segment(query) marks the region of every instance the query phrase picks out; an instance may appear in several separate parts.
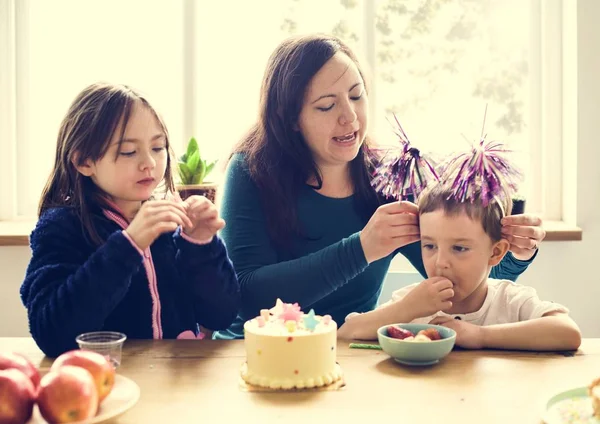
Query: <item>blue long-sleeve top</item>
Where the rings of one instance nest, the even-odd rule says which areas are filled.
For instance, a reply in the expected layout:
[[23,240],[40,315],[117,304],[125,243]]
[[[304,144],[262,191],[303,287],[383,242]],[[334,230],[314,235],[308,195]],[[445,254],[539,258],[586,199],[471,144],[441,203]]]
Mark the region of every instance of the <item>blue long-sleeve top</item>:
[[91,242],[83,229],[81,221],[73,208],[63,207],[50,209],[43,213],[30,237],[32,255],[21,290],[21,299],[27,309],[30,331],[37,344],[46,355],[53,357],[76,347],[75,337],[81,333],[105,330],[123,332],[131,339],[199,337],[199,325],[214,330],[227,328],[237,315],[240,303],[240,292],[237,277],[222,240],[216,236],[207,244],[196,244],[183,236],[179,230],[159,236],[149,248],[143,251],[136,247],[123,231],[127,224],[98,209],[92,216],[99,234],[105,242],[99,247]]

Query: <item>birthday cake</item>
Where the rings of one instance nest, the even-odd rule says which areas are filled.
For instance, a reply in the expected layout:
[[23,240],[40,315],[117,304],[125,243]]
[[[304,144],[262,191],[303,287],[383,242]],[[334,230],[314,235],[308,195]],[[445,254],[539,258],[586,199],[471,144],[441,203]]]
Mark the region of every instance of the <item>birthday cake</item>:
[[342,372],[336,361],[337,324],[328,315],[318,317],[312,309],[306,315],[297,304],[287,304],[278,299],[274,308],[261,310],[260,316],[247,321],[244,326],[246,357],[246,363],[242,365],[241,375],[244,381],[250,385],[274,389],[302,389],[327,386],[342,379]]

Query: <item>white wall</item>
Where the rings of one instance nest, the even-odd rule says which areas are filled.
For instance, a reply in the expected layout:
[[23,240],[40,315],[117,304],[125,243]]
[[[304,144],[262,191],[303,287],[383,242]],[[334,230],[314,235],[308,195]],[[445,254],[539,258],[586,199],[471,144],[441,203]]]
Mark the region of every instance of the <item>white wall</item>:
[[[583,230],[583,242],[548,242],[543,244],[535,262],[518,282],[536,287],[542,298],[559,302],[569,307],[575,320],[579,323],[585,337],[600,337],[600,278],[596,266],[600,261],[600,71],[600,56],[597,51],[600,41],[600,26],[596,25],[600,14],[600,0],[579,0],[577,4],[578,34],[577,108],[578,112],[576,130],[578,147],[577,158],[577,223]],[[0,336],[24,336],[28,334],[26,315],[18,293],[30,255],[29,247],[0,247]],[[405,281],[404,277],[391,275],[387,282],[394,284]]]
[[[571,309],[573,318],[579,323],[585,337],[600,337],[600,282],[596,265],[600,263],[599,246],[600,234],[600,141],[597,137],[600,133],[600,57],[597,50],[600,43],[600,27],[596,24],[600,13],[600,2],[596,0],[578,0],[577,53],[578,58],[577,77],[577,107],[578,111],[576,132],[578,145],[576,197],[577,201],[577,223],[583,230],[583,242],[545,243],[532,267],[522,278],[521,282],[534,286],[545,299],[561,302]],[[569,2],[574,0],[563,0]]]
[[25,336],[29,335],[27,320],[26,311],[20,300],[19,291],[30,256],[30,251],[29,247],[0,247],[0,337],[15,336]]

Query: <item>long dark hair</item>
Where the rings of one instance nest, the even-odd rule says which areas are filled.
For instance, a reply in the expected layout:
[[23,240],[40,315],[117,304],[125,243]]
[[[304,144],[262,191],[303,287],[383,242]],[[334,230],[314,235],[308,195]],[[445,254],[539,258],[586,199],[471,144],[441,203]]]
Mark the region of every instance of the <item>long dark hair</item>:
[[88,86],[75,98],[62,122],[59,130],[54,167],[42,193],[38,213],[40,217],[44,211],[51,208],[65,206],[72,206],[80,218],[87,235],[96,245],[104,242],[99,235],[92,218],[92,211],[99,207],[114,210],[102,191],[94,184],[90,177],[82,175],[76,168],[73,162],[75,159],[78,165],[84,165],[87,160],[98,161],[106,154],[112,138],[120,123],[122,140],[133,107],[137,101],[148,108],[155,116],[165,135],[168,155],[166,172],[162,183],[165,191],[174,192],[174,186],[171,168],[169,140],[167,128],[157,112],[142,95],[127,86],[101,83],[97,83]]
[[[281,43],[270,57],[262,83],[258,121],[233,151],[245,155],[251,177],[259,188],[271,238],[280,247],[289,247],[292,236],[303,235],[296,212],[296,203],[299,191],[312,177],[317,180],[317,189],[322,188],[322,177],[309,148],[301,133],[295,130],[303,104],[303,100],[308,84],[317,72],[338,52],[344,53],[355,63],[366,86],[366,82],[357,59],[348,46],[336,37],[325,35],[312,35],[290,38]],[[350,174],[354,188],[355,205],[366,223],[380,202],[370,184],[369,169],[371,161],[368,138],[350,165]]]

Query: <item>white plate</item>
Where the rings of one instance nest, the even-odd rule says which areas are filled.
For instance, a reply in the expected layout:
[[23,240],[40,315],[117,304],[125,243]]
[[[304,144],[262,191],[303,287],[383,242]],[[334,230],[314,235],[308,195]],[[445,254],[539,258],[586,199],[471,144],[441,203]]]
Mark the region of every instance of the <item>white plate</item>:
[[543,419],[545,424],[567,424],[571,423],[590,424],[600,424],[600,420],[593,417],[593,412],[591,398],[588,396],[587,387],[580,387],[562,392],[554,396],[548,401]]
[[[72,424],[88,424],[101,423],[105,421],[116,417],[124,413],[136,404],[140,396],[140,388],[135,382],[124,376],[117,374],[115,379],[115,383],[111,392],[103,401],[96,416],[86,421],[81,421]],[[36,404],[34,408],[32,419],[27,424],[41,424],[48,423],[42,417]]]

